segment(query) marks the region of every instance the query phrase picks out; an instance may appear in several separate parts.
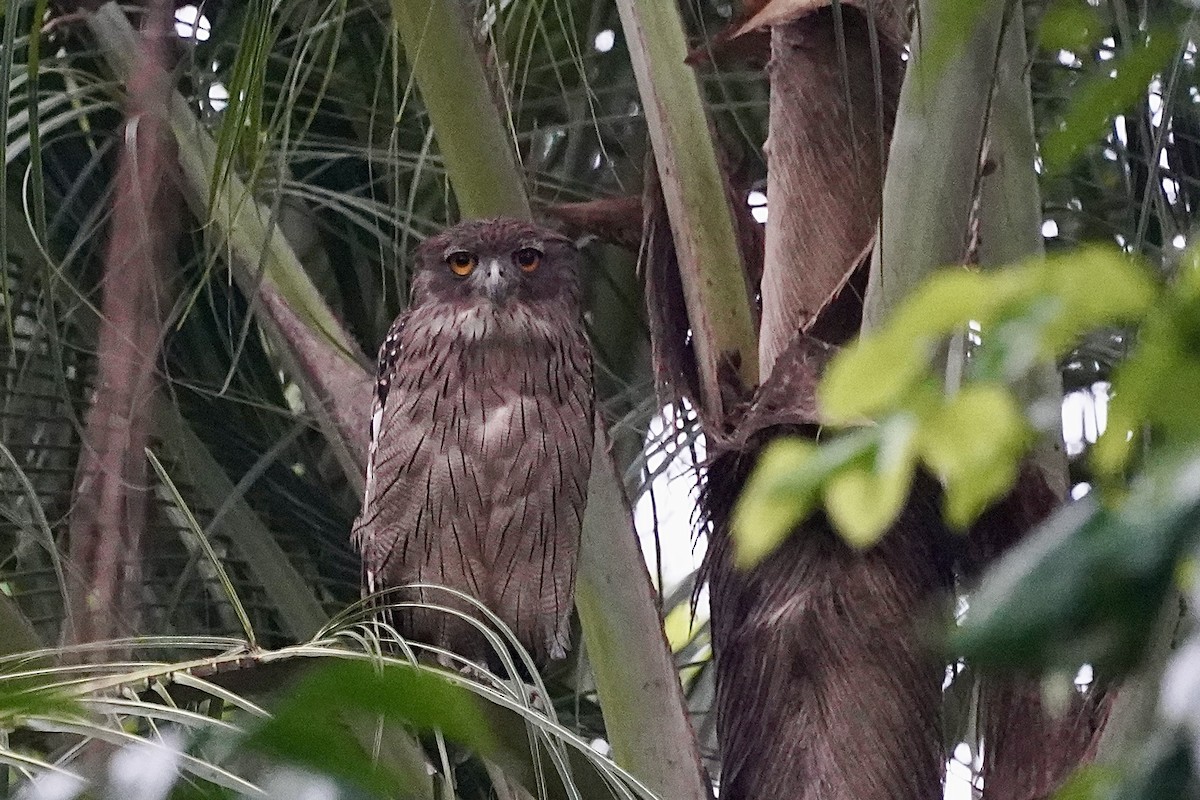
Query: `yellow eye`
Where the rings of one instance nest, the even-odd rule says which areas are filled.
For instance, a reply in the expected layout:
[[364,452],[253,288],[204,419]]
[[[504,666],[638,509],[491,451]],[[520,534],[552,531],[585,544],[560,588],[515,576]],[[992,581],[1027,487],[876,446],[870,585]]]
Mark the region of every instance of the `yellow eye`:
[[534,248],[528,247],[517,250],[514,254],[514,260],[523,272],[531,273],[538,269],[543,255],[540,251]]
[[474,254],[466,251],[456,251],[447,256],[446,261],[453,273],[461,277],[469,275],[477,266],[478,260]]

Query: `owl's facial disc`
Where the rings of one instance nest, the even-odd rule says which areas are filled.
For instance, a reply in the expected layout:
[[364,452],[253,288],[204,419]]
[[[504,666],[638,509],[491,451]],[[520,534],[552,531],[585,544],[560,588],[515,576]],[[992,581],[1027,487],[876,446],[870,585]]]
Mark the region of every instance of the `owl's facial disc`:
[[513,278],[509,275],[509,270],[499,257],[490,256],[484,261],[481,276],[484,294],[494,303],[498,304],[502,302],[507,295]]
[[[519,285],[537,271],[543,258],[543,249],[528,244],[510,253],[484,252],[478,255],[465,251],[454,251],[447,256],[447,262],[456,275],[471,282],[475,289],[495,305],[503,305],[517,290]],[[462,270],[458,268],[458,262],[468,262]]]
[[507,308],[513,304],[535,304],[549,302],[565,302],[573,307],[578,304],[577,252],[572,241],[554,232],[520,220],[496,219],[464,222],[423,242],[418,254],[418,268],[414,273],[412,303],[417,304],[438,300],[468,305],[485,304],[495,309]]

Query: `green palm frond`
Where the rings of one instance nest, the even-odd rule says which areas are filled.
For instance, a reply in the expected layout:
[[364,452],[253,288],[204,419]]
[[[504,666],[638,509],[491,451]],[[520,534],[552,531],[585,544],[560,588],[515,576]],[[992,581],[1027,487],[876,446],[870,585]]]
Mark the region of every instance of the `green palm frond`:
[[[281,684],[296,686],[290,697],[303,697],[305,681],[319,680],[320,671],[348,662],[360,662],[385,679],[396,668],[427,676],[425,686],[446,685],[476,698],[475,715],[465,721],[477,742],[489,741],[488,757],[505,766],[537,797],[652,798],[651,793],[560,722],[542,683],[530,688],[474,666],[460,672],[427,665],[425,654],[447,656],[415,643],[405,643],[376,619],[378,596],[348,608],[308,642],[267,651],[241,639],[188,636],[144,637],[72,647],[38,650],[0,659],[0,721],[9,725],[9,744],[0,748],[0,761],[21,765],[30,779],[46,772],[88,773],[86,762],[78,760],[93,740],[124,746],[146,743],[162,748],[164,731],[177,730],[186,746],[177,766],[191,779],[253,795],[277,761],[254,758],[235,743],[261,741],[264,722],[272,726],[272,740],[287,744],[304,735],[279,691]],[[478,779],[471,762],[458,757],[439,778],[465,787]],[[337,736],[360,723],[308,717],[301,724]],[[131,662],[91,661],[70,666],[76,655],[109,651],[137,653]],[[490,614],[487,629],[502,653],[516,643],[515,636]],[[296,759],[304,750],[284,747],[285,759]],[[436,771],[435,749],[421,758]],[[456,729],[446,718],[438,724],[448,730]],[[389,724],[401,721],[381,709]],[[361,751],[362,764],[370,764],[368,753]],[[275,708],[284,714],[270,723]]]

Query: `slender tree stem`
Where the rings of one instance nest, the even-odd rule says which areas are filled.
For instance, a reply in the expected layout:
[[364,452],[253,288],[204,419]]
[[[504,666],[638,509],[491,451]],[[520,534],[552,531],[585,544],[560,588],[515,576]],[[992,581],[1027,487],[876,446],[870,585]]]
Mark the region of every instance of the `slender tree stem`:
[[[871,330],[936,268],[965,262],[969,240],[968,221],[977,182],[987,109],[991,95],[1002,17],[1008,0],[980,0],[969,5],[975,8],[959,8],[949,0],[919,0],[918,11],[919,24],[913,38],[913,53],[902,87],[884,187],[882,229],[874,254],[864,308],[863,331]],[[953,35],[950,17],[973,12],[976,19],[970,36],[953,49],[954,56],[948,60],[937,58],[949,48],[930,46],[935,40],[941,46]]]
[[757,339],[733,219],[698,81],[685,60],[687,48],[677,4],[672,0],[618,0],[618,7],[646,116],[676,248],[701,381],[701,398],[709,419],[721,419],[723,406],[720,388],[725,364],[733,367],[745,388],[758,385]]
[[501,117],[461,3],[454,0],[392,0],[393,17],[408,57],[408,61],[436,135],[437,144],[443,158],[461,215],[465,218],[507,217],[532,218],[530,205],[516,159],[510,125]]
[[602,704],[606,729],[616,762],[644,781],[661,798],[675,800],[708,800],[710,793],[686,711],[682,691],[654,600],[656,596],[642,557],[629,505],[622,491],[604,436],[598,437],[593,462],[575,598],[584,631],[586,645]]

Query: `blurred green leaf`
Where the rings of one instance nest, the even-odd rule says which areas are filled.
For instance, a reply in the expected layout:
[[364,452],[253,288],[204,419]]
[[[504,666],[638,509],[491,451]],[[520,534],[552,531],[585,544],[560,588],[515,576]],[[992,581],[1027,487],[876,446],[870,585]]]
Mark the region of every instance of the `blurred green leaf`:
[[980,513],[1009,489],[1016,477],[1020,460],[1032,437],[1029,424],[1009,391],[999,385],[968,385],[926,421],[920,431],[920,450],[923,457],[945,485],[945,515],[952,525],[963,529]]
[[1097,10],[1087,4],[1085,0],[1058,0],[1049,4],[1042,18],[1040,28],[1040,45],[1047,50],[1065,50],[1076,52],[1089,49],[1099,40],[1106,29],[1102,28]]
[[[1088,247],[1058,257],[1032,260],[1008,269],[984,274],[958,269],[945,270],[918,289],[884,328],[836,356],[818,390],[825,421],[841,425],[879,417],[874,464],[864,451],[854,458],[822,457],[826,448],[846,446],[838,439],[824,446],[794,443],[774,453],[769,450],[749,483],[734,528],[743,565],[754,563],[776,546],[822,499],[835,526],[857,547],[874,544],[902,509],[919,453],[945,485],[945,516],[951,524],[962,529],[1013,486],[1022,457],[1035,436],[1008,383],[1021,380],[1042,361],[1058,357],[1085,333],[1105,324],[1140,319],[1161,294],[1137,261],[1114,247]],[[979,324],[985,341],[972,359],[971,380],[955,397],[943,401],[939,365],[932,363],[937,343],[969,323]],[[1200,396],[1200,372],[1195,386],[1184,380],[1181,391]],[[1200,436],[1200,418],[1185,412],[1179,419],[1195,426]],[[1166,385],[1157,373],[1144,383],[1158,387]],[[1177,358],[1169,366],[1186,376]],[[1189,404],[1176,402],[1170,407],[1187,409]]]
[[407,790],[418,785],[416,781],[397,775],[371,758],[346,726],[336,724],[336,716],[332,718],[296,713],[278,717],[251,737],[248,744],[252,747],[298,765],[345,781],[377,796],[406,796]]
[[952,267],[935,275],[914,292],[882,330],[844,350],[832,361],[818,390],[821,411],[826,421],[835,424],[845,424],[872,417],[883,411],[901,404],[930,372],[930,363],[938,342],[971,320],[988,322],[1004,306],[1029,293],[1035,285],[1036,277],[1028,270],[1012,269],[985,275]]
[[1038,271],[1046,263],[1040,259],[1001,270],[985,273],[950,267],[934,275],[905,302],[896,314],[896,321],[888,327],[895,328],[898,336],[904,338],[946,335],[972,321],[987,325],[1013,303],[1028,297],[1037,288]]
[[831,424],[848,424],[871,418],[880,412],[899,403],[921,378],[927,367],[927,361],[932,352],[932,344],[928,338],[913,340],[886,333],[865,338],[836,356],[830,364],[817,392],[822,417]]
[[912,391],[934,372],[931,362],[938,342],[972,322],[984,329],[987,342],[974,372],[996,379],[1019,380],[1039,359],[1056,358],[1088,331],[1105,324],[1137,318],[1149,308],[1158,294],[1154,283],[1137,262],[1114,247],[1089,247],[1049,259],[1038,259],[986,274],[951,268],[932,277],[909,298],[882,330],[840,353],[831,364],[818,392],[824,419],[833,424],[849,424],[910,403]]
[[1160,445],[1177,446],[1200,441],[1200,415],[1194,414],[1194,401],[1200,394],[1200,298],[1189,297],[1190,288],[1185,281],[1164,298],[1156,312],[1148,317],[1140,332],[1136,349],[1115,371],[1113,378],[1113,396],[1110,403],[1108,427],[1091,454],[1093,467],[1102,475],[1113,478],[1124,468],[1132,451],[1133,439],[1129,434],[1147,424],[1158,437]]
[[867,459],[877,440],[877,429],[869,428],[846,435],[821,448],[799,437],[775,440],[764,450],[748,480],[732,515],[731,526],[736,565],[744,570],[754,566],[783,542],[794,527],[805,519],[816,507],[822,486],[831,475],[851,463]]
[[951,635],[951,650],[983,665],[1012,668],[1076,668],[1086,661],[1111,674],[1123,673],[1138,663],[1152,628],[1146,621],[1154,618],[1166,597],[1178,559],[1194,543],[1200,530],[1200,456],[1193,454],[1186,458],[1159,461],[1135,481],[1125,502],[1117,509],[1103,508],[1090,497],[1060,509],[994,566],[973,599],[963,626]]
[[0,675],[0,728],[9,730],[30,720],[38,718],[79,719],[86,717],[86,710],[61,686],[47,684],[53,679],[49,674],[41,675],[31,673],[11,676]]
[[1054,800],[1098,800],[1109,797],[1119,778],[1119,772],[1109,765],[1095,764],[1088,764],[1072,774],[1054,796]]
[[1134,42],[1130,48],[1099,67],[1100,72],[1092,76],[1075,92],[1062,124],[1048,134],[1043,142],[1042,153],[1049,172],[1059,172],[1096,140],[1102,138],[1113,117],[1130,107],[1146,92],[1148,84],[1174,54],[1178,46],[1177,37],[1169,30],[1155,29],[1141,41]]
[[856,464],[831,476],[824,489],[825,504],[831,519],[839,532],[854,547],[865,548],[877,543],[901,512],[908,497],[916,464],[917,421],[909,415],[896,415],[881,426],[879,444],[873,460],[865,464]]
[[247,738],[247,744],[298,764],[348,781],[369,791],[394,794],[403,787],[419,785],[420,776],[398,776],[379,766],[357,743],[346,727],[352,713],[359,719],[378,719],[406,725],[420,732],[436,731],[484,756],[495,750],[496,742],[482,715],[478,699],[465,689],[454,684],[429,669],[392,664],[384,665],[360,661],[344,661],[318,668],[299,683],[273,717]]
[[1072,345],[1087,331],[1108,324],[1137,319],[1152,307],[1159,293],[1158,288],[1140,262],[1113,247],[1091,246],[1047,260],[1039,273],[1041,294],[1056,299],[1061,305],[1061,311],[1048,325],[1043,334],[1043,349],[1046,356],[1055,358]]
[[1180,296],[1190,300],[1200,298],[1200,246],[1190,246],[1180,260],[1176,277],[1176,288]]

